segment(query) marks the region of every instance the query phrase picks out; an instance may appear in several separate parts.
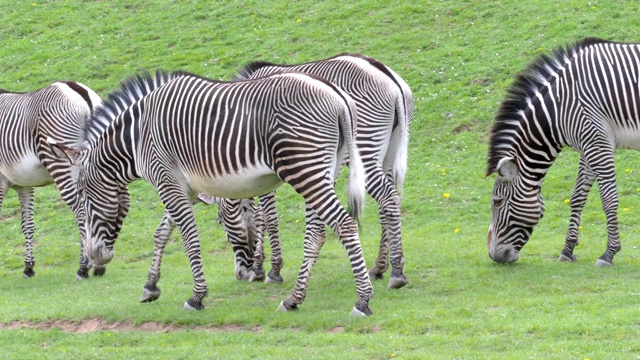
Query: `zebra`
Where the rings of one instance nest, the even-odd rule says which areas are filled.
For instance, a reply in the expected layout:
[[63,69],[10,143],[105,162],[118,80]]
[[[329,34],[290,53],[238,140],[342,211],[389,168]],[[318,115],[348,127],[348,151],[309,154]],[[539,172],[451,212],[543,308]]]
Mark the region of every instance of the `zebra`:
[[640,45],[631,43],[617,43],[594,38],[585,38],[571,45],[555,49],[551,55],[541,55],[522,72],[508,90],[506,97],[499,109],[490,133],[487,167],[487,176],[497,172],[492,195],[492,216],[487,238],[487,244],[490,258],[499,263],[508,263],[518,260],[519,252],[529,239],[534,227],[544,215],[545,206],[540,191],[544,176],[563,147],[570,147],[581,153],[577,179],[570,199],[571,217],[565,244],[558,261],[577,261],[573,251],[578,242],[578,230],[581,212],[592,184],[597,180],[607,224],[608,239],[606,249],[596,262],[596,266],[612,266],[615,254],[621,249],[617,217],[618,199],[614,161],[614,149],[619,148],[640,149],[640,90],[637,86],[640,75]]
[[[193,294],[183,306],[188,310],[203,310],[202,300],[207,294],[207,285],[202,268],[200,250],[192,204],[199,192],[230,198],[248,198],[269,192],[284,182],[290,183],[305,200],[307,212],[307,233],[305,237],[304,258],[298,279],[289,297],[280,303],[278,310],[295,310],[303,302],[310,273],[325,239],[322,233],[325,223],[335,231],[347,251],[356,283],[357,301],[352,311],[353,317],[373,314],[368,305],[373,293],[358,235],[357,220],[364,205],[364,169],[355,144],[356,105],[348,95],[326,80],[299,73],[278,74],[260,79],[232,82],[219,82],[185,72],[158,72],[153,76],[147,73],[137,75],[123,82],[120,89],[111,94],[90,120],[101,118],[110,124],[92,148],[86,149],[52,145],[66,153],[72,163],[82,167],[77,184],[86,218],[87,240],[85,251],[96,264],[105,264],[113,258],[117,220],[123,211],[119,198],[129,183],[142,178],[152,184],[157,190],[166,210],[160,229],[175,224],[179,227],[192,270],[194,282]],[[340,203],[333,188],[333,179],[346,153],[350,162],[349,191],[350,217]],[[159,297],[158,276],[150,271],[141,301],[153,301]],[[156,249],[163,246],[161,237],[154,236]],[[307,117],[313,117],[315,126],[309,127]]]
[[[75,185],[77,170],[69,166],[67,162],[53,154],[46,140],[51,139],[68,146],[79,146],[85,142],[90,134],[85,134],[85,123],[94,109],[101,101],[100,97],[88,87],[78,82],[70,81],[57,81],[36,91],[23,93],[0,90],[0,131],[3,135],[0,144],[0,208],[9,188],[17,192],[21,208],[21,228],[26,240],[25,245],[25,265],[22,276],[29,278],[34,276],[35,258],[33,252],[33,237],[34,233],[33,210],[34,188],[48,185],[52,183],[56,184],[64,201],[74,212],[82,240],[84,232],[81,218],[76,210],[77,204]],[[79,279],[88,277],[89,263],[80,251],[80,267],[75,276]],[[95,267],[93,275],[104,275],[105,267]]]
[[[392,270],[387,288],[401,288],[409,282],[403,271],[404,260],[401,238],[400,190],[404,181],[407,165],[408,129],[413,118],[414,109],[412,92],[406,82],[392,70],[377,60],[363,55],[343,53],[326,59],[297,65],[281,65],[260,61],[250,63],[240,70],[233,80],[256,78],[280,72],[297,71],[322,77],[338,86],[353,98],[358,108],[357,134],[356,141],[365,167],[367,191],[379,204],[382,229],[379,252],[374,266],[369,273],[372,278],[381,279],[388,266],[390,249]],[[283,282],[280,272],[283,262],[279,240],[277,215],[275,205],[275,193],[260,196],[260,209],[258,223],[264,223],[270,238],[272,269],[266,277],[266,282]],[[252,206],[241,200],[218,200],[220,212],[218,217],[227,231],[230,242],[239,242],[233,237],[247,233],[244,218],[238,215],[239,207],[252,211]],[[264,278],[263,262],[264,254],[261,235],[265,230],[259,227],[256,236],[255,260],[236,259],[236,265],[255,263],[247,274],[239,274],[237,265],[236,274],[239,278],[260,279]]]

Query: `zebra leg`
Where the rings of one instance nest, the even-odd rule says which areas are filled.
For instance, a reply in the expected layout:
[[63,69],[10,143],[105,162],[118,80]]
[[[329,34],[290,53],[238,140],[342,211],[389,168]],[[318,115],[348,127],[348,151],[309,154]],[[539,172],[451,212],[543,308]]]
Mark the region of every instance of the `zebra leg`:
[[311,208],[307,206],[306,213],[306,229],[304,241],[304,260],[300,269],[299,275],[295,286],[291,293],[290,297],[281,302],[278,308],[281,311],[290,311],[298,309],[298,305],[302,303],[306,295],[307,284],[313,267],[318,257],[321,248],[325,242],[326,238],[324,230],[324,225],[320,219]]
[[86,240],[86,234],[84,228],[84,214],[81,214],[79,209],[75,209],[74,212],[80,233],[80,251],[79,268],[76,273],[76,280],[81,280],[89,278],[89,270],[91,267],[87,256],[85,255],[84,244]]
[[25,278],[29,278],[34,276],[35,272],[33,269],[35,265],[35,260],[33,252],[33,236],[34,232],[33,213],[33,203],[34,189],[31,187],[17,187],[16,190],[18,193],[21,206],[21,227],[26,240],[25,245],[25,267],[23,273]]
[[[296,284],[289,297],[280,304],[279,310],[294,310],[305,299],[308,279],[321,247],[324,242],[324,229],[319,220],[331,227],[341,241],[348,254],[355,280],[358,299],[351,313],[352,316],[367,316],[373,314],[369,307],[369,302],[374,293],[367,270],[358,235],[358,226],[342,207],[333,189],[333,187],[326,190],[317,190],[322,194],[321,199],[311,198],[309,194],[305,196],[307,203],[316,204],[314,211],[307,205],[306,219],[307,223],[307,232],[305,236],[305,243],[304,260]],[[322,204],[317,203],[322,200]]]
[[254,279],[258,276],[252,272],[253,262],[253,249],[251,242],[249,231],[244,222],[242,208],[242,200],[228,199],[220,199],[219,203],[218,220],[225,230],[227,238],[233,249],[235,260],[235,275],[238,280],[249,280]]
[[392,271],[388,286],[389,289],[398,289],[406,285],[409,280],[403,273],[404,258],[403,254],[401,236],[401,222],[400,199],[399,195],[380,167],[367,171],[368,176],[366,181],[367,191],[379,204],[380,208],[380,219],[382,230],[379,252],[374,268],[370,270],[369,275],[376,279],[381,279],[388,266],[387,259],[391,250],[390,260],[392,267]]
[[[242,199],[242,212],[243,222],[246,228],[249,244],[253,249],[253,265],[251,269],[249,281],[261,281],[265,280],[265,273],[263,265],[265,256],[264,249],[264,218],[262,209],[256,206],[254,199]],[[253,246],[250,244],[256,244]]]
[[596,175],[603,208],[607,222],[607,232],[608,236],[607,247],[605,251],[596,262],[596,267],[613,266],[613,257],[621,248],[617,215],[618,205],[618,196],[616,186],[616,179],[613,146],[605,146],[609,144],[608,139],[605,133],[602,137],[594,137],[591,143],[595,144],[592,148],[586,149],[584,153],[588,166]]
[[140,302],[149,302],[157,300],[161,294],[161,290],[157,285],[160,278],[161,270],[161,262],[165,247],[173,230],[175,229],[176,224],[170,217],[167,212],[165,212],[162,220],[155,231],[154,236],[154,254],[152,264],[148,274],[148,280],[143,289],[143,293],[140,299]]
[[283,279],[280,274],[280,272],[284,264],[279,237],[279,233],[278,229],[279,225],[275,201],[275,191],[266,195],[260,196],[260,211],[264,217],[266,232],[268,233],[271,249],[271,269],[267,275],[265,282],[270,283],[282,283]]
[[[118,200],[119,205],[118,208],[118,216],[116,222],[116,226],[114,236],[114,238],[118,238],[120,232],[122,228],[124,220],[128,212],[130,205],[130,195],[126,186],[120,189],[120,196]],[[94,266],[93,275],[99,277],[103,276],[106,271],[106,265],[101,266]]]
[[588,194],[595,180],[595,175],[588,166],[584,157],[581,157],[576,182],[570,200],[571,213],[567,235],[566,234],[565,246],[560,255],[557,261],[570,262],[574,262],[577,260],[573,252],[574,248],[579,244],[578,237],[581,214],[587,200]]
[[168,215],[176,224],[179,227],[183,241],[185,250],[192,270],[192,274],[194,282],[193,295],[184,303],[184,310],[200,310],[205,309],[201,301],[207,296],[208,288],[202,266],[200,243],[199,242],[196,221],[192,205],[192,201],[184,192],[183,187],[178,180],[166,177],[161,180],[159,185],[154,184],[158,190],[160,197],[166,208]]

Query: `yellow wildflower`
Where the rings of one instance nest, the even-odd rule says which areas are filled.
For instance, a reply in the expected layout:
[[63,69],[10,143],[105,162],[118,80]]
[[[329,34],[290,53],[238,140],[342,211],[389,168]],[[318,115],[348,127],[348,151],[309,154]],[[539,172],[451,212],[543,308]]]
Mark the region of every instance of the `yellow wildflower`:
[[447,198],[451,197],[450,196],[450,194],[448,193],[444,193],[444,197]]

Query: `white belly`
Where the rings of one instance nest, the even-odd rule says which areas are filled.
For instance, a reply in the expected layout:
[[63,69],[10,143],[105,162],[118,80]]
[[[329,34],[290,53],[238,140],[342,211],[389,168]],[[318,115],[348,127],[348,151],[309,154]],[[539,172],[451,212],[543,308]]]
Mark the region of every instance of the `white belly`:
[[53,181],[49,173],[46,169],[40,162],[38,158],[34,156],[23,159],[19,164],[11,167],[4,165],[0,165],[0,173],[9,180],[9,182],[15,185],[27,187],[37,187],[51,184]]
[[192,174],[185,174],[191,188],[196,191],[205,193],[211,196],[215,196],[235,199],[248,198],[268,193],[274,190],[282,184],[282,180],[273,173],[272,170],[266,167],[245,169],[236,174],[228,174],[220,177],[212,178],[204,178],[200,176]]
[[640,131],[635,131],[631,129],[615,129],[616,145],[617,148],[627,148],[636,150],[640,150]]

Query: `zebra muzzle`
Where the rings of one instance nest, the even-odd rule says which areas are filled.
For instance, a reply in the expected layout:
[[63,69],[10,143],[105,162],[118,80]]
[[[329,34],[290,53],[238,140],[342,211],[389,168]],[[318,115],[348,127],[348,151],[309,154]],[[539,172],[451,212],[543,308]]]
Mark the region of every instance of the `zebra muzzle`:
[[93,248],[90,257],[93,262],[95,266],[101,266],[105,265],[111,261],[114,255],[114,248],[101,245]]

